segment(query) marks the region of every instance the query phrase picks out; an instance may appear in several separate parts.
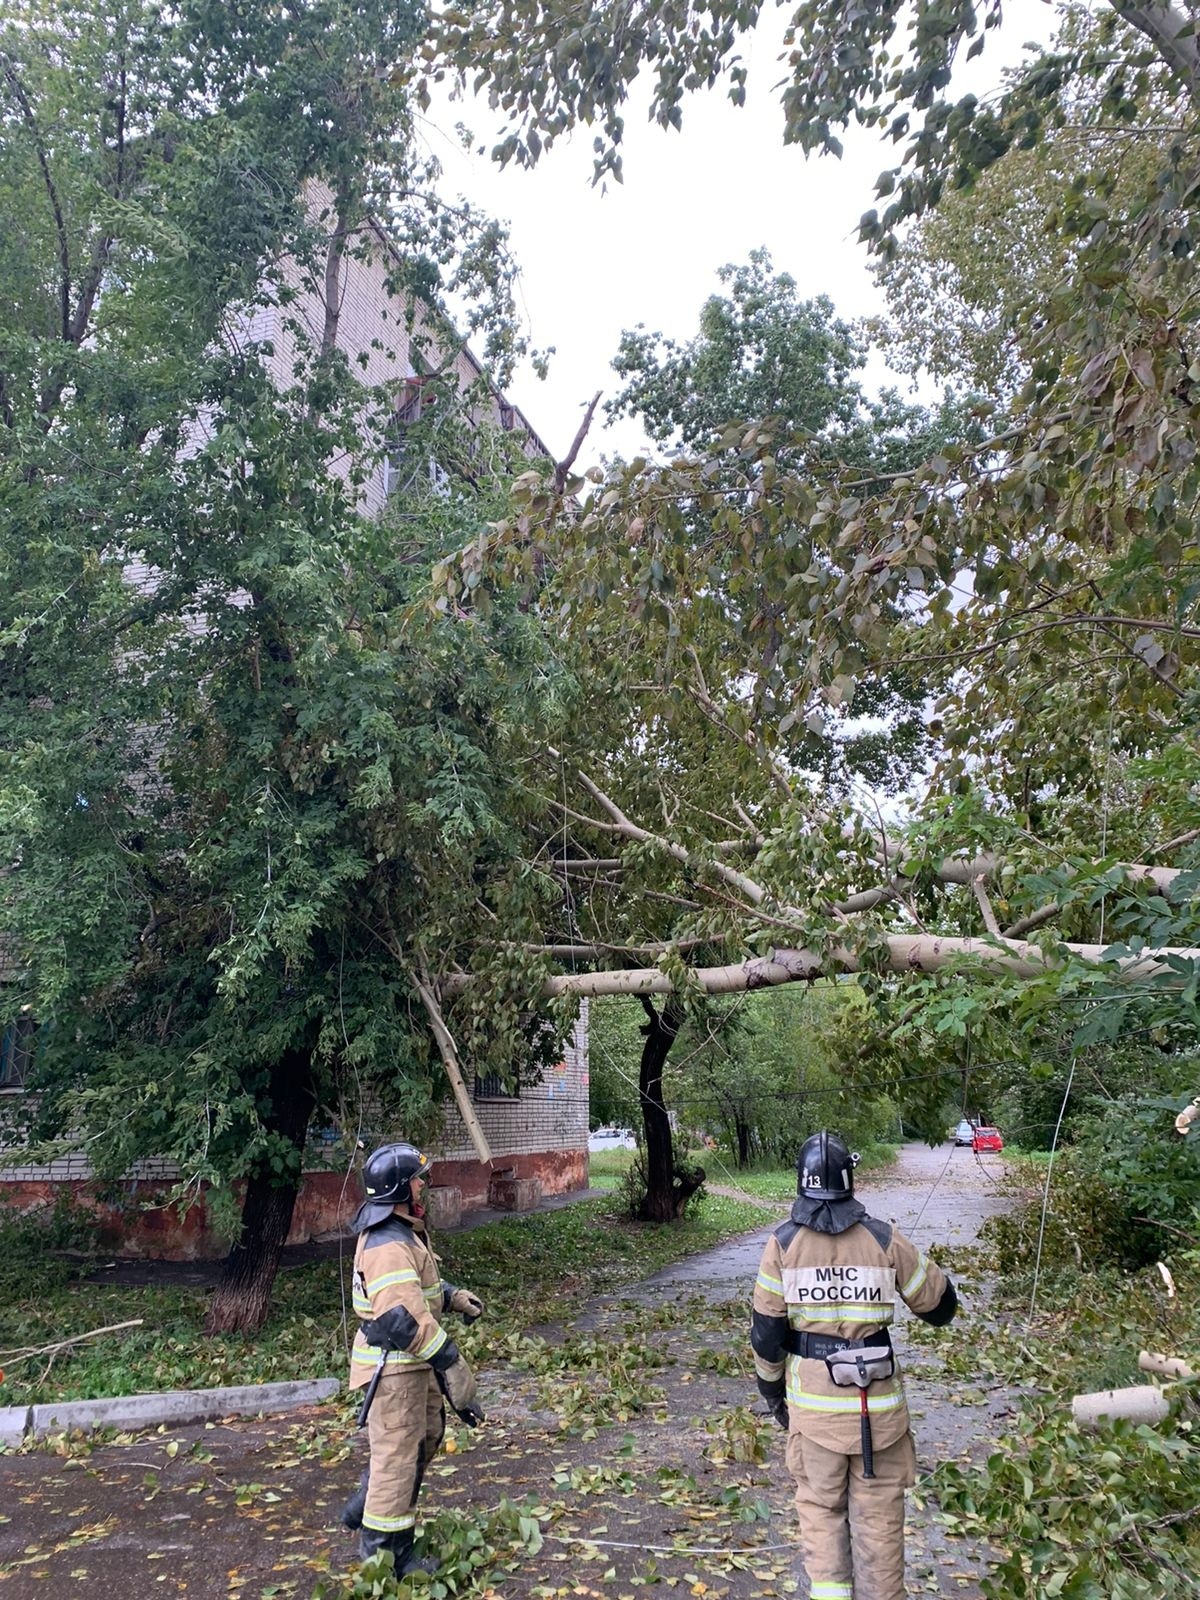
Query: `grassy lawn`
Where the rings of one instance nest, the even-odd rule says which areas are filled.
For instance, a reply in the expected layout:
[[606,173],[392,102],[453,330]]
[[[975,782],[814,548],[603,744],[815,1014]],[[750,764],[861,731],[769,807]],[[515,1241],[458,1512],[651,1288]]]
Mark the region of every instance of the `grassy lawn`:
[[589,1186],[596,1189],[609,1190],[616,1189],[632,1163],[635,1152],[623,1148],[592,1153],[589,1157]]
[[[796,1196],[796,1172],[794,1167],[753,1167],[739,1170],[723,1153],[697,1152],[696,1158],[707,1167],[709,1181],[725,1187],[737,1188],[748,1194],[783,1205],[789,1204]],[[895,1162],[896,1146],[868,1146],[861,1151],[861,1157],[857,1170],[860,1174],[885,1168]]]
[[[8,1273],[0,1303],[0,1405],[321,1376],[345,1377],[347,1344],[354,1325],[348,1302],[352,1240],[341,1257],[280,1272],[269,1322],[255,1337],[202,1335],[206,1295],[204,1288],[106,1285],[42,1249],[32,1225],[13,1219],[0,1228],[3,1242],[28,1255],[28,1271]],[[487,1303],[488,1317],[460,1341],[480,1361],[512,1331],[576,1314],[582,1299],[639,1281],[668,1263],[762,1224],[762,1212],[742,1202],[708,1195],[689,1218],[673,1227],[625,1223],[614,1218],[612,1200],[600,1199],[436,1239],[445,1278],[475,1288]],[[85,1344],[56,1356],[14,1359],[14,1352],[140,1316],[144,1325]]]
[[[786,1206],[796,1197],[796,1173],[793,1167],[761,1167],[738,1169],[726,1152],[695,1149],[689,1153],[690,1157],[705,1166],[710,1184],[737,1189],[763,1200]],[[589,1161],[589,1181],[592,1188],[615,1190],[634,1159],[634,1152],[625,1149],[593,1153]],[[858,1169],[860,1173],[884,1169],[894,1163],[897,1147],[891,1145],[867,1146],[862,1152]]]

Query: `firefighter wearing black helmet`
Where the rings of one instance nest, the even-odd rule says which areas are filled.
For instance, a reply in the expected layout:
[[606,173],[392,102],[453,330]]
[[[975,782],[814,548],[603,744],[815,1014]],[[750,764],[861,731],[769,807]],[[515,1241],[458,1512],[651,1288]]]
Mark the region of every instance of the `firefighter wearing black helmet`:
[[371,1462],[359,1491],[345,1507],[342,1520],[347,1527],[360,1528],[363,1559],[379,1551],[391,1551],[397,1576],[438,1569],[436,1561],[414,1559],[415,1508],[426,1469],[443,1442],[446,1400],[469,1427],[483,1420],[472,1371],[441,1324],[441,1316],[453,1310],[472,1322],[483,1312],[482,1302],[472,1293],[444,1281],[426,1234],[422,1197],[431,1159],[409,1143],[384,1144],[367,1158],[363,1171],[365,1198],[351,1225],[358,1236],[353,1272],[353,1307],[360,1321],[351,1356],[351,1388],[367,1388],[371,1403],[365,1409]]
[[919,1317],[936,1326],[949,1322],[958,1306],[954,1287],[943,1272],[894,1227],[871,1217],[853,1192],[854,1158],[839,1137],[823,1131],[807,1139],[798,1158],[798,1195],[788,1220],[774,1230],[764,1250],[754,1292],[751,1336],[758,1387],[778,1423],[788,1430],[786,1461],[793,1479],[804,1558],[814,1600],[901,1600],[904,1595],[904,1493],[915,1481],[915,1456],[903,1386],[895,1363],[888,1331],[898,1297]]

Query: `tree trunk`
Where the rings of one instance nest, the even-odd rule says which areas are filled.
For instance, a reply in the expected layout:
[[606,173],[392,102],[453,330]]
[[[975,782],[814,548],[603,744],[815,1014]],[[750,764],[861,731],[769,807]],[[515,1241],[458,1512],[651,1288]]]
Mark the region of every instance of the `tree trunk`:
[[746,1169],[750,1163],[751,1154],[750,1143],[751,1130],[749,1125],[741,1115],[737,1115],[735,1122],[738,1151],[737,1164],[740,1169]]
[[209,1306],[205,1327],[205,1333],[258,1332],[267,1315],[272,1287],[289,1230],[302,1175],[302,1154],[315,1103],[310,1049],[287,1051],[272,1067],[269,1085],[269,1104],[263,1116],[263,1125],[291,1148],[283,1171],[275,1171],[265,1162],[249,1174],[242,1213],[240,1233],[225,1262],[222,1275]]
[[704,1181],[703,1168],[677,1169],[674,1158],[673,1138],[669,1115],[664,1102],[662,1081],[665,1064],[683,1021],[683,1011],[673,997],[668,999],[660,1015],[646,997],[641,1000],[648,1019],[641,1029],[645,1040],[640,1063],[639,1090],[646,1144],[647,1191],[639,1213],[640,1220],[660,1222],[676,1221],[682,1213],[688,1200]]

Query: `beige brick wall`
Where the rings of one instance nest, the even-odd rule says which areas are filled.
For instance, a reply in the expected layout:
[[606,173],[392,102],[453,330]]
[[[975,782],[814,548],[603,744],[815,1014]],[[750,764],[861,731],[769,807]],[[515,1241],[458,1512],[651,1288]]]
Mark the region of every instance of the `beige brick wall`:
[[[587,1150],[589,1093],[587,1001],[583,1002],[572,1040],[560,1064],[546,1073],[541,1083],[523,1087],[516,1099],[476,1099],[475,1109],[495,1157],[530,1154],[555,1150]],[[457,1108],[450,1108],[436,1154],[447,1160],[475,1160],[476,1153]]]
[[[418,351],[429,366],[440,366],[439,342],[419,306],[415,314],[413,338],[408,334],[410,299],[390,293],[387,280],[400,261],[381,230],[369,223],[359,231],[344,254],[340,269],[338,346],[366,388],[394,383],[416,376]],[[292,262],[285,265],[285,280],[301,294],[285,308],[268,308],[247,321],[247,330],[271,339],[274,347],[271,369],[282,386],[291,382],[298,348],[296,334],[287,326],[289,320],[301,324],[309,341],[320,341],[324,315],[324,284]],[[521,435],[523,451],[531,460],[550,459],[549,453],[522,413],[494,391],[486,404],[473,406],[472,421],[501,426],[503,409],[511,414],[512,428]],[[309,191],[309,215],[318,229],[333,232],[332,196],[326,187],[313,184]],[[367,514],[379,514],[385,502],[385,470],[380,462],[364,487],[360,503]],[[462,392],[478,381],[483,370],[468,348],[457,352],[451,366]],[[363,454],[373,454],[380,442],[364,425]],[[350,460],[333,458],[330,468],[345,479],[351,466]]]
[[[518,1098],[484,1098],[474,1101],[476,1112],[496,1159],[562,1150],[587,1150],[589,1103],[588,1030],[587,1004],[584,1000],[572,1037],[561,1062],[546,1073],[541,1083],[522,1087]],[[84,1181],[92,1177],[92,1169],[83,1152],[76,1152],[49,1163],[0,1167],[0,1191],[5,1182],[59,1182]],[[441,1159],[475,1161],[476,1153],[457,1108],[450,1104],[441,1137],[433,1141],[431,1152]],[[149,1158],[135,1163],[124,1181],[175,1182],[179,1169],[162,1158]],[[392,1130],[393,1137],[400,1137],[403,1130]]]

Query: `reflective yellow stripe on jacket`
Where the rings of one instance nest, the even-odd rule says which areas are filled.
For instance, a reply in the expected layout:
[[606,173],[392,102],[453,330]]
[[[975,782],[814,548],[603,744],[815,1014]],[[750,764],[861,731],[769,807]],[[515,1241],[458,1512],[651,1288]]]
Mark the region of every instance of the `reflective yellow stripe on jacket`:
[[[446,1342],[448,1336],[445,1330],[439,1327],[436,1333],[415,1353],[400,1351],[389,1351],[386,1360],[387,1366],[413,1365],[427,1362]],[[352,1363],[359,1366],[376,1366],[383,1352],[382,1347],[356,1342],[351,1353]]]
[[772,1275],[760,1268],[756,1282],[756,1286],[769,1294],[783,1298],[784,1293],[782,1280]]

